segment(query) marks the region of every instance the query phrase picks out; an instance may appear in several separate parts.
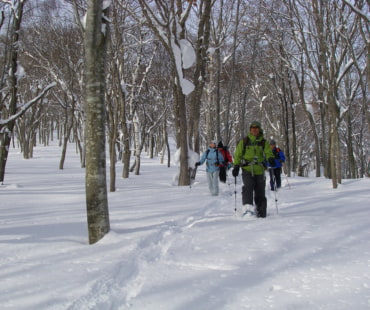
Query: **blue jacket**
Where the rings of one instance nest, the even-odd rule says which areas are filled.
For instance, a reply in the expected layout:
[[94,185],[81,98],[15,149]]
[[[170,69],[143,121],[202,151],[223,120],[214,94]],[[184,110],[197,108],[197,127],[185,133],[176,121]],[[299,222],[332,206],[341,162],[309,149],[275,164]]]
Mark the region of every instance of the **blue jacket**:
[[217,165],[224,164],[224,159],[222,155],[217,149],[211,148],[209,146],[208,150],[203,153],[199,162],[202,165],[207,159],[206,167],[207,165],[206,171],[209,172],[214,172],[219,170],[219,166]]
[[282,167],[282,163],[284,163],[286,158],[284,152],[280,149],[276,147],[275,146],[272,150],[275,158],[275,168],[280,168]]

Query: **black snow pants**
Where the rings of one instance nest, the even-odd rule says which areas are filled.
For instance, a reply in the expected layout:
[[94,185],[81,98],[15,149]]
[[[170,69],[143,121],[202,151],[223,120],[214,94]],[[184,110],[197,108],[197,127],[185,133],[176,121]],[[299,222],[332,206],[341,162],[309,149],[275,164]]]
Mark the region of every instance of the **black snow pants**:
[[226,183],[227,173],[226,169],[228,169],[224,166],[219,167],[220,169],[219,176],[220,182]]
[[269,169],[270,177],[270,186],[271,190],[275,190],[275,184],[278,189],[281,188],[281,172],[282,170],[280,166],[279,168]]
[[242,201],[243,205],[248,204],[253,205],[253,200],[256,208],[256,217],[266,217],[267,213],[267,200],[265,196],[265,192],[266,180],[265,175],[256,175],[252,176],[250,172],[243,170],[242,173],[243,184],[242,191]]

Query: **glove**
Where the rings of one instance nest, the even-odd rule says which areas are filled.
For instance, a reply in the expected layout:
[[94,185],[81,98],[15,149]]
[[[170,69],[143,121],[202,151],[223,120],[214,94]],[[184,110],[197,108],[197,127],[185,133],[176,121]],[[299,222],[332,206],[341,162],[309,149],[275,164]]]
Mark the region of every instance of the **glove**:
[[269,159],[268,157],[268,162],[270,167],[272,168],[276,167],[276,162],[274,158],[270,157]]
[[232,166],[230,162],[227,166],[228,171]]
[[240,167],[237,165],[235,166],[234,167],[232,171],[232,175],[235,177],[237,177],[239,175],[239,171]]
[[201,163],[200,162],[196,162],[195,165],[195,167],[197,167],[201,165]]

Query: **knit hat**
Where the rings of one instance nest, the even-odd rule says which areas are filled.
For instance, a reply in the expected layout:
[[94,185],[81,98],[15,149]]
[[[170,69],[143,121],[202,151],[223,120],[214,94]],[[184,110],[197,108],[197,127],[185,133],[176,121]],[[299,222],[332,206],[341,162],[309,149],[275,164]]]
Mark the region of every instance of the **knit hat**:
[[272,145],[276,146],[276,141],[275,140],[271,140],[270,143],[270,145]]
[[261,130],[262,129],[261,124],[261,123],[257,121],[253,121],[250,125],[250,129],[252,127],[257,127]]
[[215,140],[211,140],[210,144],[216,144],[217,146],[217,142]]
[[217,147],[219,148],[223,148],[223,143],[221,141],[219,142]]

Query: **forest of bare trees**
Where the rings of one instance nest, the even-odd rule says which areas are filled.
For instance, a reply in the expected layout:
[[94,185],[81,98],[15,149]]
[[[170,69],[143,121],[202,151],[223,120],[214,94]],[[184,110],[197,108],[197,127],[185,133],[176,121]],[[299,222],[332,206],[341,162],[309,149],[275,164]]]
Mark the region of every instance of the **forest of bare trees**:
[[[233,151],[236,144],[245,134],[251,120],[261,120],[267,139],[275,139],[288,156],[284,171],[306,177],[311,173],[331,179],[334,189],[345,178],[358,178],[369,176],[370,134],[369,92],[370,86],[370,47],[369,0],[315,0],[309,1],[293,0],[115,0],[103,2],[110,3],[105,35],[107,41],[104,69],[105,82],[104,95],[106,121],[105,126],[108,153],[109,191],[115,191],[115,177],[129,178],[130,173],[140,174],[140,159],[142,155],[158,156],[170,166],[169,138],[173,137],[181,153],[179,185],[190,185],[190,169],[187,160],[189,150],[200,153],[211,139],[221,140]],[[86,66],[84,40],[87,25],[85,19],[88,6],[88,0],[0,0],[0,182],[6,178],[6,164],[9,148],[19,147],[25,158],[32,158],[34,145],[48,145],[54,138],[59,141],[61,153],[59,170],[69,163],[65,153],[69,142],[74,142],[80,155],[82,169],[86,166],[86,148],[88,142],[85,80]],[[186,53],[194,53],[194,64],[184,65]],[[116,165],[120,160],[122,171],[117,171]]]

